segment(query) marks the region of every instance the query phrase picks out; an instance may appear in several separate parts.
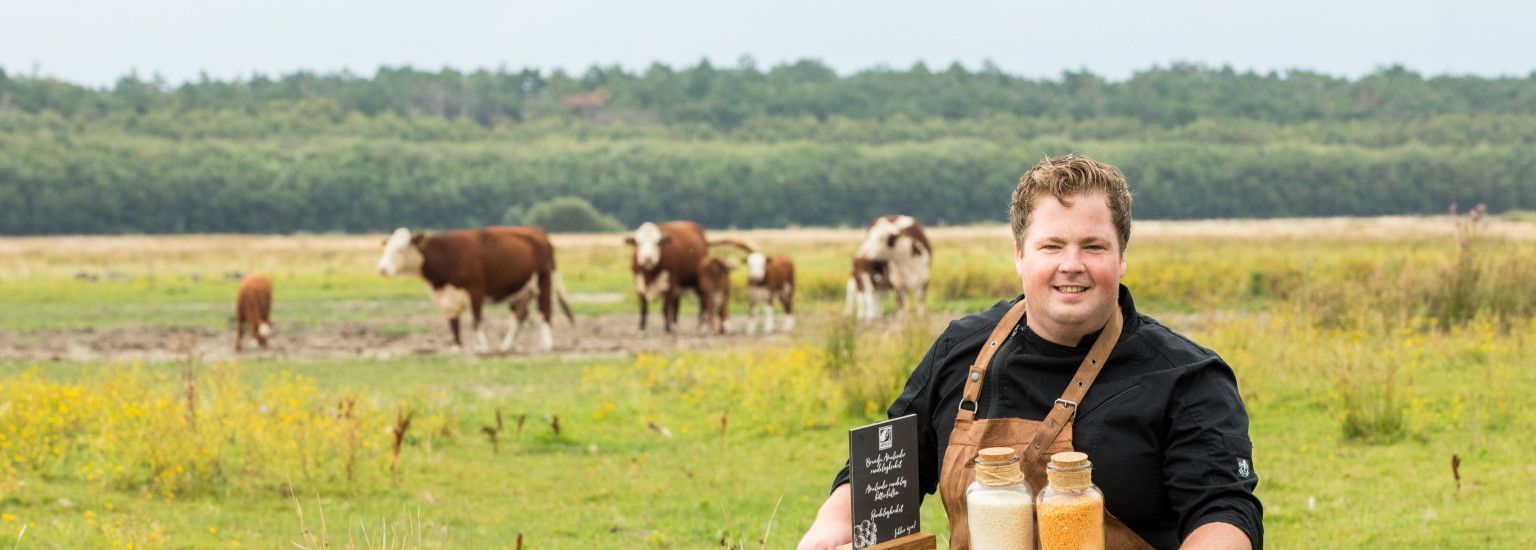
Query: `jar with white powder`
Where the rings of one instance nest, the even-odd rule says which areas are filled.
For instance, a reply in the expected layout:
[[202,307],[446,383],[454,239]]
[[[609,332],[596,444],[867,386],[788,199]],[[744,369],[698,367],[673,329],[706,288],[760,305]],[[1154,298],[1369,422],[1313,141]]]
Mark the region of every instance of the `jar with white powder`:
[[1005,549],[1010,550],[1031,550],[1035,547],[1034,496],[1020,467],[1020,459],[1013,449],[1006,447],[980,449],[975,464],[976,477],[966,490],[967,516],[971,548],[977,550]]

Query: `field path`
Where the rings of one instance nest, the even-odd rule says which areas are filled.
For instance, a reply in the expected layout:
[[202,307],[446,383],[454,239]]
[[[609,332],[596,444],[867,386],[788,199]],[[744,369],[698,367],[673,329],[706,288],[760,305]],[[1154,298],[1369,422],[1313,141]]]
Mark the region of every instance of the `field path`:
[[[190,346],[201,360],[216,362],[243,359],[313,360],[367,358],[381,359],[418,355],[453,353],[448,328],[442,318],[428,314],[403,318],[328,323],[279,329],[267,351],[259,351],[249,339],[238,356],[233,350],[233,329],[217,330],[200,327],[131,326],[0,331],[0,360],[47,362],[172,361],[186,358]],[[732,318],[728,334],[703,333],[695,328],[696,320],[686,308],[675,334],[662,334],[659,317],[653,312],[647,332],[638,331],[638,313],[578,315],[574,327],[563,318],[557,318],[553,328],[555,348],[547,352],[534,351],[538,332],[531,322],[517,341],[523,348],[504,353],[497,350],[508,325],[508,317],[498,312],[487,316],[486,331],[492,353],[464,352],[468,356],[556,356],[570,358],[626,355],[645,352],[800,343],[838,318],[830,315],[797,316],[798,326],[793,333],[745,334],[745,319]],[[935,331],[941,329],[953,316],[929,315]],[[464,316],[466,349],[474,350],[474,340]]]

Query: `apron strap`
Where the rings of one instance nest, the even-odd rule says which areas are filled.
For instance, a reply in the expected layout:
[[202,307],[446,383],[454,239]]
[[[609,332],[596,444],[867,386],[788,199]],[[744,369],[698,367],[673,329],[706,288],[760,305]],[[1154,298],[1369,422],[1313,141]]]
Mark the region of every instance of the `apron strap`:
[[[1112,316],[1074,375],[1063,394],[1054,404],[1029,447],[1025,449],[1025,463],[1038,458],[1071,419],[1078,404],[1086,394],[1104,365],[1118,340],[1123,327],[1123,314],[1118,306],[1113,309]],[[974,420],[981,387],[992,358],[1025,315],[1026,300],[1022,299],[1012,306],[995,328],[968,371],[962,398],[958,406],[957,420]]]
[[[1024,316],[1026,308],[1026,300],[1021,299],[1011,307],[989,336],[988,340],[969,369],[962,397],[956,419],[973,420],[977,409],[977,401],[988,365],[1009,334],[1017,325]],[[970,408],[965,407],[970,404]]]
[[1041,423],[1031,444],[1025,449],[1022,461],[1026,464],[1033,464],[1072,418],[1078,405],[1086,394],[1103,367],[1120,336],[1123,326],[1123,315],[1118,305],[1113,311],[1111,318],[1081,364],[1061,397],[1056,400],[1050,412]]

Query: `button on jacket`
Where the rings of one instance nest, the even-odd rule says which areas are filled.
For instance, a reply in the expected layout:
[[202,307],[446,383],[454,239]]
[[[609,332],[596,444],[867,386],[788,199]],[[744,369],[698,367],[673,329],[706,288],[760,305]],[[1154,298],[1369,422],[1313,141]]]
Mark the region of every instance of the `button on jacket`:
[[[1262,548],[1262,505],[1253,493],[1257,483],[1248,433],[1248,419],[1232,370],[1219,356],[1136,311],[1129,291],[1122,285],[1119,300],[1126,322],[1119,342],[1073,417],[1073,447],[1088,454],[1093,465],[1093,481],[1105,493],[1107,509],[1157,548],[1176,548],[1193,529],[1218,520],[1243,529],[1256,548]],[[962,395],[967,372],[989,334],[1016,299],[952,322],[924,357],[887,413],[892,418],[916,413],[919,423],[919,483],[925,494],[936,492],[940,464]],[[977,405],[977,418],[1045,418],[1099,334],[1089,334],[1076,346],[1064,346],[1042,339],[1021,322],[989,364]],[[832,487],[848,482],[846,465]]]

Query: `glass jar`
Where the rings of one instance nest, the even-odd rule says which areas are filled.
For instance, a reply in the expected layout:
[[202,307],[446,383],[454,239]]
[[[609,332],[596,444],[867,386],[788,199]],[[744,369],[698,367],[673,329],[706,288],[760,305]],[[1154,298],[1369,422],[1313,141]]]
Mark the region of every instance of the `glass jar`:
[[994,447],[980,450],[975,463],[976,479],[966,488],[967,523],[971,548],[975,550],[1033,550],[1035,543],[1034,508],[1033,494],[1019,465],[1019,458],[1012,448]]
[[1079,452],[1055,453],[1046,468],[1047,484],[1036,500],[1040,550],[1056,550],[1105,549],[1103,493],[1091,482],[1092,466],[1086,454]]

